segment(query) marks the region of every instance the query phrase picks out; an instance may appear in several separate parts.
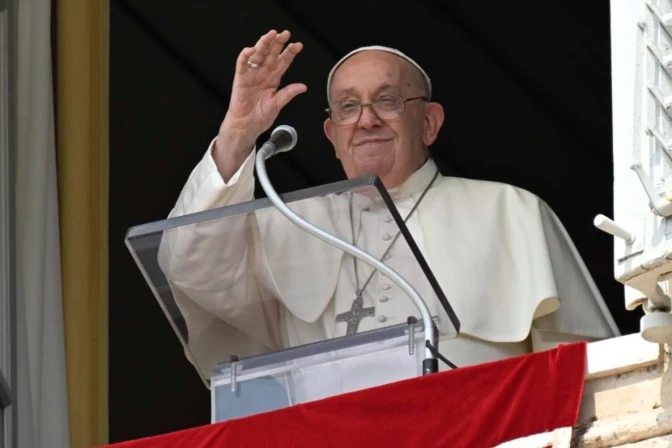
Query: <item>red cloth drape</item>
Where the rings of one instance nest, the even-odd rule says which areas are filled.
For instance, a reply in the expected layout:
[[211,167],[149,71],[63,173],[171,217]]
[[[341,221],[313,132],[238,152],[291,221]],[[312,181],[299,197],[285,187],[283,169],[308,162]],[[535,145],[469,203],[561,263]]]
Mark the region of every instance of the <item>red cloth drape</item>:
[[510,440],[573,425],[577,422],[584,382],[586,361],[586,343],[561,345],[556,349],[411,379],[244,418],[153,437],[110,445],[114,448],[161,448],[188,447],[192,448],[233,447],[336,447],[437,447],[468,448],[491,447]]

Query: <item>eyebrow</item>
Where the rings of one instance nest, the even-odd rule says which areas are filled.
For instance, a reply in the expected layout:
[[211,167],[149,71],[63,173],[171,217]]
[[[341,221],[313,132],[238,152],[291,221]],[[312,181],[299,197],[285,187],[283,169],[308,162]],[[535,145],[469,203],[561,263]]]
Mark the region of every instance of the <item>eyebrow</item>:
[[[342,90],[337,93],[334,98],[337,100],[341,98],[347,94],[352,94],[352,95],[356,94],[356,87],[351,87]],[[401,92],[401,88],[397,86],[385,83],[387,84],[383,84],[376,89],[375,93],[378,94],[386,90],[392,89]]]

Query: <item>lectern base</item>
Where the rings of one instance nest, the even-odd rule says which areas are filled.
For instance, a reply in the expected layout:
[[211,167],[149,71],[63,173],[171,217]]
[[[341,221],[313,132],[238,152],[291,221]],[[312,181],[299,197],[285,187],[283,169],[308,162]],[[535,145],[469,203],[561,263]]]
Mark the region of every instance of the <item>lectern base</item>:
[[211,410],[213,423],[257,414],[395,382],[420,376],[427,372],[439,372],[437,359],[425,359],[424,332],[421,324],[417,323],[410,326],[405,324],[374,331],[322,342],[223,364],[216,367],[211,377]]

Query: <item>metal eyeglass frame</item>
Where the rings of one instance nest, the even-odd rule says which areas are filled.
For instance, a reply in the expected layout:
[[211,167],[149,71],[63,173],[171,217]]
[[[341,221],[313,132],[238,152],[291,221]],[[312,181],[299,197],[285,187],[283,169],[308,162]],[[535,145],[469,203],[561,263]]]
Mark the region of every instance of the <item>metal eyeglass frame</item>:
[[429,101],[428,97],[423,95],[424,96],[420,96],[409,98],[399,97],[403,106],[399,113],[398,117],[385,119],[381,117],[376,110],[375,104],[382,100],[377,100],[366,103],[359,103],[359,111],[356,116],[357,118],[351,123],[346,124],[340,123],[333,119],[332,112],[331,108],[324,109],[330,119],[338,126],[349,126],[354,124],[358,122],[361,118],[362,113],[365,107],[370,106],[372,111],[377,118],[384,121],[399,118],[405,113],[406,107],[407,102],[416,100],[421,99],[425,101]]

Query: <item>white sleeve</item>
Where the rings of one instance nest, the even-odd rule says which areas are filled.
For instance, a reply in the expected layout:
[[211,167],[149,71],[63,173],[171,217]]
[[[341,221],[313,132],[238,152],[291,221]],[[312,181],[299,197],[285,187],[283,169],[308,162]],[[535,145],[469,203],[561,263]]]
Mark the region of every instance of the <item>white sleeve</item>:
[[218,170],[212,154],[215,139],[211,143],[202,159],[193,170],[183,188],[174,208],[169,215],[171,217],[183,215],[248,201],[254,199],[254,165],[256,150],[253,150],[241,166],[228,182],[224,181]]
[[[213,318],[220,325],[230,325],[268,347],[275,348],[278,342],[277,333],[278,309],[274,299],[270,297],[256,277],[259,261],[263,255],[256,236],[258,230],[254,214],[233,216],[170,229],[163,233],[158,254],[159,263],[177,303],[187,323],[190,342],[203,337],[209,338],[202,332],[214,325]],[[223,180],[212,156],[213,141],[202,159],[192,171],[169,217],[184,215],[249,201],[254,199],[254,149],[228,183]]]

